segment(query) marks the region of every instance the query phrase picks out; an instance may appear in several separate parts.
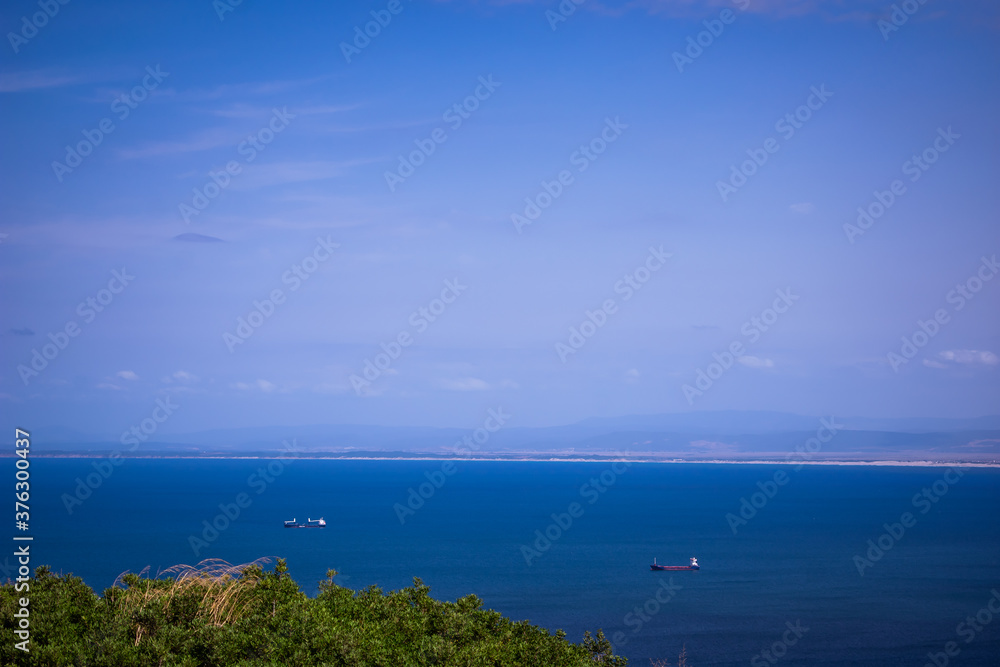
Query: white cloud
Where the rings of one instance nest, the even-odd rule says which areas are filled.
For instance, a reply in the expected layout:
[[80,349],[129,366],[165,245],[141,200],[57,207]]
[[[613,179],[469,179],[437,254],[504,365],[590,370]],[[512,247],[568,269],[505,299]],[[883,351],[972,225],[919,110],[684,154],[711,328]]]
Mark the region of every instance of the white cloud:
[[772,368],[774,364],[773,360],[765,358],[761,358],[753,356],[743,356],[738,358],[739,363],[751,368]]
[[137,374],[130,370],[124,370],[116,373],[116,376],[123,379],[134,381],[139,379]]
[[958,364],[969,365],[996,365],[1000,360],[996,354],[990,351],[970,350],[947,350],[939,353],[938,358]]
[[259,379],[251,383],[238,382],[231,385],[233,388],[246,391],[251,390],[259,390],[265,393],[270,393],[278,389],[276,385],[264,379]]
[[809,214],[815,211],[815,207],[812,203],[806,202],[789,205],[789,209],[794,212],[801,214]]
[[458,379],[448,379],[439,381],[439,386],[447,390],[454,391],[473,391],[486,390],[490,388],[488,383],[483,380],[476,378],[462,378]]

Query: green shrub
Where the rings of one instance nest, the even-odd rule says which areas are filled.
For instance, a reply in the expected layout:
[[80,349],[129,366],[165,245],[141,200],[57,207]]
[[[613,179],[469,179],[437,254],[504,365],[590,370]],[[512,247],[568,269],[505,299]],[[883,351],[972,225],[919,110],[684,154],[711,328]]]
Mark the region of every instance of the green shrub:
[[[160,665],[182,667],[235,666],[363,666],[368,667],[429,666],[495,667],[506,666],[584,667],[626,666],[626,659],[614,655],[603,633],[586,633],[582,644],[569,643],[561,630],[554,634],[525,622],[513,622],[494,611],[483,609],[483,601],[472,595],[448,603],[432,599],[429,588],[416,578],[412,587],[386,593],[374,585],[358,592],[336,585],[332,569],[315,599],[307,597],[289,575],[281,558],[272,572],[264,571],[261,561],[236,567],[214,559],[195,566],[177,566],[165,572],[167,579],[128,574],[99,597],[78,577],[52,574],[47,567],[39,567],[27,593],[16,592],[12,583],[0,585],[0,616],[6,641],[0,644],[0,665],[107,667]],[[14,648],[15,613],[20,597],[30,598],[30,654]]]

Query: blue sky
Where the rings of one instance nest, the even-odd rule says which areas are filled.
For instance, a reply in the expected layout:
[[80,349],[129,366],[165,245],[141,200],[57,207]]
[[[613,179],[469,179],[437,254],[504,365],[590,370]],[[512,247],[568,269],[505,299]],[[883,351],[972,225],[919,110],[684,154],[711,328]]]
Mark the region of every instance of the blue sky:
[[[722,409],[763,409],[827,415],[956,417],[996,413],[1000,348],[997,211],[999,12],[991,2],[913,4],[894,30],[891,2],[665,0],[607,4],[586,0],[562,21],[552,22],[553,2],[243,3],[225,11],[208,0],[151,6],[119,2],[67,3],[43,22],[37,2],[6,3],[0,98],[4,111],[0,238],[2,293],[0,402],[5,426],[60,426],[113,436],[147,416],[168,395],[178,406],[161,433],[236,426],[351,423],[477,426],[491,407],[502,406],[519,426],[561,424],[592,416]],[[362,49],[343,53],[376,11],[385,23]],[[245,339],[237,330],[256,302],[269,314]],[[855,228],[859,207],[879,211],[877,196],[892,204],[866,229]],[[516,224],[511,215],[526,216],[526,198],[546,205],[530,224]],[[926,151],[933,164],[906,164]],[[412,172],[399,166],[419,149]],[[280,304],[263,304],[278,289]]]

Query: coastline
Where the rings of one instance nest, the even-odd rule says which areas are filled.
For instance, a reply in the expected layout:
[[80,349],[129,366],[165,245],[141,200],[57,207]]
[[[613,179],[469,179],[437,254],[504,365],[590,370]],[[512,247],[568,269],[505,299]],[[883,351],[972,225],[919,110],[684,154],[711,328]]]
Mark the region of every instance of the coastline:
[[[587,463],[608,463],[619,462],[665,464],[709,464],[732,465],[833,466],[908,467],[929,467],[1000,468],[1000,461],[939,460],[919,459],[910,460],[861,458],[837,460],[787,460],[783,458],[711,459],[690,459],[643,457],[603,456],[599,454],[585,457],[545,456],[540,455],[511,457],[491,456],[476,457],[419,455],[387,456],[303,455],[292,457],[257,455],[158,455],[122,457],[123,460],[283,460],[405,461],[522,462]],[[88,452],[77,454],[48,454],[36,453],[33,458],[62,459],[105,459],[109,453]]]

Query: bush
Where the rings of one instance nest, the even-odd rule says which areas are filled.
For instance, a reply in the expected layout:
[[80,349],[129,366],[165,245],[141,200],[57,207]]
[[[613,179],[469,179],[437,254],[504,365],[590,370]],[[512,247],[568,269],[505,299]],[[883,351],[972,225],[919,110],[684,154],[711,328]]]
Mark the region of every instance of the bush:
[[15,591],[13,582],[0,586],[0,612],[4,636],[13,638],[19,597],[30,598],[30,655],[16,648],[11,640],[0,645],[0,665],[115,667],[124,665],[203,666],[385,666],[420,665],[477,667],[520,666],[573,667],[626,666],[626,658],[615,656],[603,633],[586,633],[582,644],[568,643],[562,630],[554,634],[525,622],[513,622],[493,610],[484,610],[482,600],[471,594],[452,603],[433,600],[429,588],[416,578],[412,587],[384,593],[376,585],[357,592],[334,584],[335,571],[330,570],[316,598],[307,597],[289,575],[281,558],[272,572],[264,571],[260,561],[236,567],[214,559],[195,566],[177,566],[165,572],[168,578],[149,578],[134,574],[124,575],[99,598],[79,577],[52,574],[47,567],[39,567],[27,593]]

